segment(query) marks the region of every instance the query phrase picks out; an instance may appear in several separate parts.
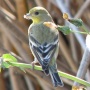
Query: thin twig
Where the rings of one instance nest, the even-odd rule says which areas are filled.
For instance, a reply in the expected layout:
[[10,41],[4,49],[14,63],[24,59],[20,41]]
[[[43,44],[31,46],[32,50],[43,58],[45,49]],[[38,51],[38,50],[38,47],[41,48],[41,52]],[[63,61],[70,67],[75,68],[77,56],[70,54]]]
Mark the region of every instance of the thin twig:
[[24,77],[26,81],[28,88],[28,90],[35,90],[33,86],[31,81],[29,80],[28,76],[25,75]]
[[[13,33],[13,35],[17,37],[18,39],[24,40],[22,41],[28,44],[28,39],[26,35],[24,34],[20,28],[21,27],[17,27],[17,25],[13,22],[14,21],[7,17],[6,16],[0,8],[0,21],[2,24],[3,25],[7,27],[6,30],[8,33],[7,29],[8,30],[12,33]],[[19,38],[18,37],[19,35]]]
[[0,88],[3,90],[7,90],[6,87],[4,76],[4,73],[3,70],[1,74],[0,72]]
[[13,6],[9,0],[4,0],[4,1],[8,6],[11,11],[14,12],[16,11],[14,6]]
[[38,6],[42,6],[43,8],[43,5],[42,0],[37,0],[39,1],[35,0],[34,0]]
[[[90,87],[90,83],[85,81],[81,79],[66,73],[59,71],[58,72],[59,75],[71,80],[73,80],[82,84]],[[6,62],[10,65],[15,66],[21,68],[32,68],[32,65],[30,64],[21,63],[13,62]],[[36,70],[42,71],[42,70],[41,66],[39,66],[35,65],[34,68]]]
[[80,18],[85,10],[88,6],[90,4],[90,0],[86,0],[85,2],[80,8],[74,18]]
[[[77,55],[76,46],[75,42],[75,38],[74,34],[71,33],[69,36],[70,43],[72,56],[74,60],[76,66],[78,60]],[[71,13],[70,10],[70,0],[65,0],[66,7],[67,7],[69,12]],[[65,21],[66,26],[67,24],[67,22]],[[72,29],[72,31],[73,31],[73,30]]]
[[[67,9],[63,1],[64,0],[56,0],[56,2],[53,0],[54,1],[50,0],[51,2],[59,8],[62,12],[63,13],[68,13],[70,17],[71,18],[72,18],[71,14],[69,12],[68,7]],[[81,34],[75,33],[74,33],[76,37],[83,49],[85,49],[85,44],[84,39]],[[78,29],[74,26],[72,24],[68,23],[68,24],[73,30],[78,31]],[[58,2],[57,3],[57,4],[54,3]],[[58,5],[59,6],[57,6],[57,5]]]
[[[85,77],[87,70],[88,67],[90,63],[90,52],[87,47],[86,49],[83,56],[81,61],[80,66],[79,68],[76,76],[83,79]],[[74,82],[74,86],[79,86],[80,84],[76,82]]]
[[14,71],[15,71],[13,67],[9,69],[10,77],[10,78],[12,85],[12,89],[15,90],[19,90],[19,85],[18,87],[16,76],[15,78]]
[[[75,64],[70,56],[70,53],[63,39],[61,35],[60,36],[60,46],[61,48],[60,49],[64,55],[68,63],[73,71],[76,72],[77,70],[77,66],[76,68]],[[61,42],[62,42],[62,43],[61,44]]]
[[[4,26],[4,24],[2,22],[0,22],[0,26],[2,28],[1,30],[2,30],[2,32],[4,32],[5,34],[13,45],[14,45],[14,47],[16,47],[16,48],[18,52],[24,58],[24,60],[26,60],[26,62],[28,62],[31,60],[25,49],[21,45],[20,41],[13,36],[13,37],[10,31],[6,32],[7,29],[7,27]],[[27,58],[25,59],[25,58]],[[28,59],[26,60],[26,59]],[[28,61],[27,61],[28,60]]]

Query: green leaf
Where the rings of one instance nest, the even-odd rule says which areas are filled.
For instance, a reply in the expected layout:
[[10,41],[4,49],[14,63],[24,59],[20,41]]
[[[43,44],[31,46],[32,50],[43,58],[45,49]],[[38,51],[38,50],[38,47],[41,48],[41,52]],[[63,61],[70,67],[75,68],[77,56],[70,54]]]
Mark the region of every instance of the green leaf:
[[57,28],[55,29],[57,29],[63,33],[65,35],[67,35],[71,33],[77,33],[84,34],[88,34],[88,32],[84,32],[71,30],[72,29],[67,26],[63,26],[57,25]]
[[57,29],[61,31],[63,34],[67,35],[71,33],[71,29],[67,26],[63,26],[57,25]]
[[17,62],[17,59],[13,56],[10,54],[3,54],[2,56],[3,60],[2,67],[5,68],[9,68],[11,65],[7,62]]
[[78,27],[82,26],[83,25],[83,21],[80,19],[68,19],[68,21]]

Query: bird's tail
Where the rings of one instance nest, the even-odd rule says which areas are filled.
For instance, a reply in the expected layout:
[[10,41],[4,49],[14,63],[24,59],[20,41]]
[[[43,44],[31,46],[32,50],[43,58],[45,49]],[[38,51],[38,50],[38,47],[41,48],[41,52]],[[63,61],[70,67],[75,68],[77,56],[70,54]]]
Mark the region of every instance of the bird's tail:
[[56,87],[59,86],[63,87],[64,85],[57,72],[53,73],[52,74],[51,70],[49,70],[50,75],[54,86]]

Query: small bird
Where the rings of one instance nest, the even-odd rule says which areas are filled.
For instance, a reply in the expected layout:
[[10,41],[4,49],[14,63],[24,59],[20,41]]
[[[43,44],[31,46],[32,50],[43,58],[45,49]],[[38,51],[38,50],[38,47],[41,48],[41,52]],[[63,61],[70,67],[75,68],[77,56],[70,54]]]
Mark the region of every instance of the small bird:
[[34,55],[34,61],[31,63],[33,64],[37,63],[38,61],[40,65],[41,65],[44,72],[47,76],[50,74],[52,81],[52,82],[55,87],[59,86],[63,86],[64,85],[58,74],[57,69],[56,61],[58,53],[59,47],[59,33],[57,29],[55,27],[56,25],[54,23],[52,18],[46,9],[42,7],[35,7],[31,9],[30,8],[29,14],[28,12],[25,16],[24,14],[24,18],[29,19],[31,19],[33,22],[28,29],[29,45],[33,55]]

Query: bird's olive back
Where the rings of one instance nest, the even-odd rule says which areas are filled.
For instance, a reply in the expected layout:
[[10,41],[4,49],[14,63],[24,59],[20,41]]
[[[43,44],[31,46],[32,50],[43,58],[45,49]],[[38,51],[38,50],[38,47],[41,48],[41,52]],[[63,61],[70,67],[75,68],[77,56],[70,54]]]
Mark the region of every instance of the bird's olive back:
[[50,43],[51,41],[52,43],[56,35],[58,35],[58,30],[54,29],[50,30],[50,28],[49,28],[42,23],[39,24],[33,25],[32,25],[29,30],[30,30],[29,33],[30,35],[34,35],[33,36],[39,43],[44,44],[42,43],[47,42],[48,43],[49,42]]

